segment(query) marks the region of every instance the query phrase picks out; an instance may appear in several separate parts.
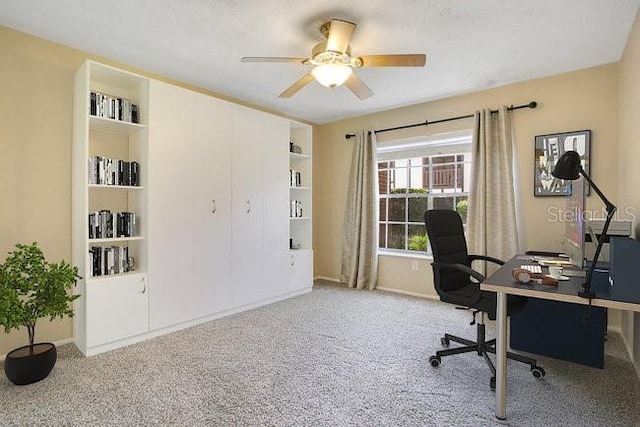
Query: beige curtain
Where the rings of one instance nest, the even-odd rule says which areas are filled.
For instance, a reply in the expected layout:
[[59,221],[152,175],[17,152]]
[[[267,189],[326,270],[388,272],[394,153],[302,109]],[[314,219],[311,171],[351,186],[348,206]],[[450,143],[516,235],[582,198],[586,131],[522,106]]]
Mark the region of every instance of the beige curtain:
[[516,200],[514,192],[514,152],[510,116],[506,106],[502,106],[496,114],[487,109],[476,113],[472,149],[472,175],[469,199],[468,228],[469,251],[473,254],[484,254],[506,260],[518,253],[518,231],[516,209]]
[[343,240],[341,280],[349,286],[359,289],[367,288],[372,290],[376,287],[378,264],[378,214],[377,197],[378,185],[377,162],[377,143],[374,131],[368,131],[357,135],[352,157],[352,164],[349,182],[343,232]]

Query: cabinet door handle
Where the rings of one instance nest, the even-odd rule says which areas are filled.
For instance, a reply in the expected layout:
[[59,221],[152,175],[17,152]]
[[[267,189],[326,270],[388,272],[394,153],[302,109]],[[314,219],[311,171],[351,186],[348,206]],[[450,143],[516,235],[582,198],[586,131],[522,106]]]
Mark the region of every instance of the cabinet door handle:
[[249,200],[247,200],[246,205],[246,212],[249,213],[251,209],[251,205]]
[[213,209],[212,208],[212,213],[215,214],[217,209],[216,206],[216,199],[212,199]]
[[147,289],[147,285],[146,280],[144,277],[142,280],[143,284],[143,287],[142,294],[146,294]]
[[295,262],[295,259],[293,255],[290,258],[290,265],[293,266],[294,266]]

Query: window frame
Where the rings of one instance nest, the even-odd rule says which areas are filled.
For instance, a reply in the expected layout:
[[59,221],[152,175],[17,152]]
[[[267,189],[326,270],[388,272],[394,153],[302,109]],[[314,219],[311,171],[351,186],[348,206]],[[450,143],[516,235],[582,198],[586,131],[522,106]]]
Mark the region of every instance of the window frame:
[[[426,199],[427,209],[433,209],[435,201],[439,198],[452,198],[454,211],[459,200],[468,200],[472,158],[471,153],[471,130],[454,134],[438,135],[428,138],[421,138],[410,141],[404,140],[386,142],[378,148],[378,153],[383,153],[376,166],[379,178],[381,172],[385,172],[386,181],[385,185],[386,193],[380,194],[381,183],[379,183],[377,198],[379,240],[378,247],[378,254],[405,257],[431,257],[431,248],[428,243],[426,251],[410,249],[410,227],[419,225],[424,231],[424,223],[422,219],[411,221],[410,206],[411,199]],[[453,166],[454,182],[452,191],[442,188],[438,189],[434,188],[434,172],[440,166],[449,167]],[[404,249],[389,248],[390,226],[403,226]],[[426,179],[428,183],[427,193],[412,193],[413,184],[411,169],[421,168],[422,182]],[[404,221],[391,220],[389,215],[393,199],[404,199]],[[403,193],[392,193],[396,179],[395,172],[404,169],[406,185]],[[437,157],[453,157],[453,161],[445,162],[433,162]],[[396,166],[395,162],[404,162],[404,166]],[[414,164],[413,159],[420,159],[420,164]],[[428,177],[424,177],[425,166],[428,170]],[[386,163],[386,167],[379,168],[382,163]],[[384,202],[385,212],[381,211]],[[462,176],[463,182],[458,182]],[[424,159],[428,159],[426,165]],[[381,247],[382,242],[385,247]]]

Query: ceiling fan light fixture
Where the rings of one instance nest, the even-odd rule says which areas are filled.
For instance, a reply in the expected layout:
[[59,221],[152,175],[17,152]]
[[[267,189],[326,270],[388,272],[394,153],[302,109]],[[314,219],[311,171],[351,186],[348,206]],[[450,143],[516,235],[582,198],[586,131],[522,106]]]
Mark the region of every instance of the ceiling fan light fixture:
[[342,85],[349,77],[352,73],[352,70],[349,66],[341,64],[324,64],[322,65],[316,65],[311,72],[314,78],[322,85],[326,87],[333,88]]

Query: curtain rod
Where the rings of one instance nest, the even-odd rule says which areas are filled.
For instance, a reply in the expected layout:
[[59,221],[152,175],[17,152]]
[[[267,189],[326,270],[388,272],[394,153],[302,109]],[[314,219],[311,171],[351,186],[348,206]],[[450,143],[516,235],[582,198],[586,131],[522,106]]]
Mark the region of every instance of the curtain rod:
[[[383,129],[374,131],[375,133],[379,133],[403,129],[434,124],[451,121],[469,118],[474,117],[475,114],[469,114],[467,115],[454,117],[432,121],[425,120],[424,122],[408,125],[390,128]],[[510,111],[525,108],[529,108],[533,109],[537,107],[537,102],[535,101],[529,102],[531,103],[516,106],[512,105],[506,109]],[[346,134],[344,138],[349,139],[356,136],[356,134]],[[499,110],[491,110],[491,113],[497,113]]]

